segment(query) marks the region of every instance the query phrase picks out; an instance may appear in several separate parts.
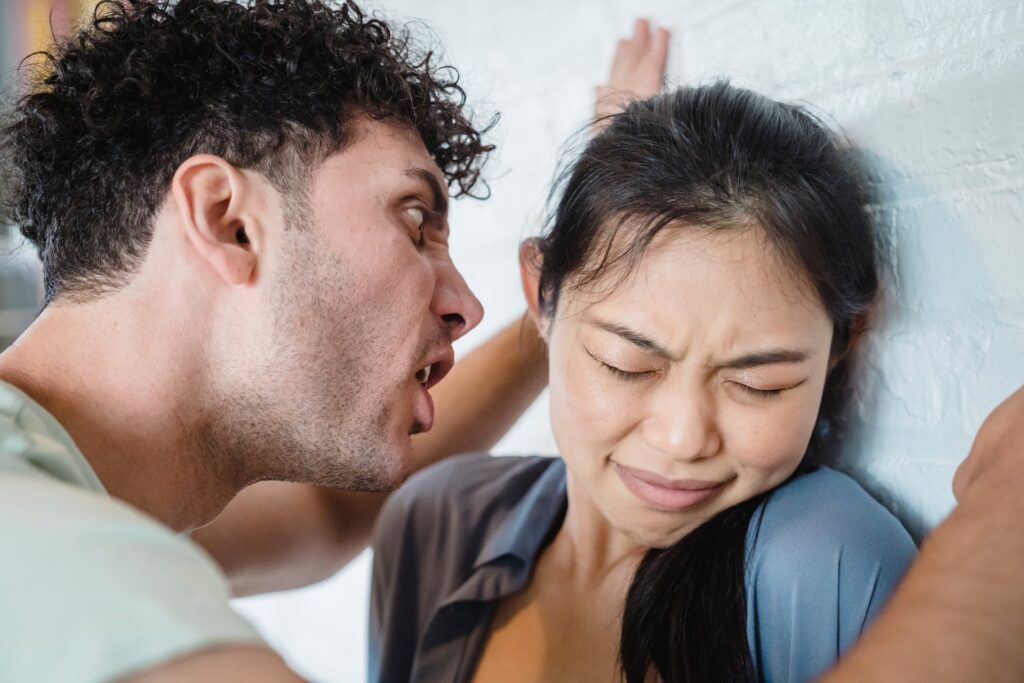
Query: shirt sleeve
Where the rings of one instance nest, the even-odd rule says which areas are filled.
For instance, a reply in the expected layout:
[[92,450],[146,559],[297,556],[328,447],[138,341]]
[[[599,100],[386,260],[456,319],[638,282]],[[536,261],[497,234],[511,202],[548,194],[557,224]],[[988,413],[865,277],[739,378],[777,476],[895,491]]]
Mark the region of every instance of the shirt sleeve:
[[747,589],[748,637],[760,679],[769,683],[803,683],[823,674],[857,639],[888,599],[911,562],[917,549],[897,519],[847,476],[826,468],[799,477],[775,492],[755,514],[748,535]]
[[31,477],[0,476],[0,681],[96,682],[114,680],[212,646],[264,644],[253,628],[230,608],[228,583],[210,558],[197,545],[130,507],[97,494],[56,481]]

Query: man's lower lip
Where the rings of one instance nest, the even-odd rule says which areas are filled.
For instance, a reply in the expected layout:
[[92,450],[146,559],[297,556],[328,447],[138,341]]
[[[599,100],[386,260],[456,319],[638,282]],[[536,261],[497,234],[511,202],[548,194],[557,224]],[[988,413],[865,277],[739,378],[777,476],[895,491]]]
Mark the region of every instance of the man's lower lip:
[[676,511],[695,506],[705,501],[717,493],[723,488],[721,484],[710,488],[690,490],[678,490],[655,485],[637,478],[621,467],[616,464],[615,469],[618,475],[628,489],[643,502],[658,509]]
[[420,429],[415,433],[424,433],[429,431],[432,427],[434,419],[434,407],[432,398],[426,387],[418,384],[417,391],[422,393],[422,397],[417,397],[417,402],[424,400],[426,404],[426,410],[424,414],[420,416],[414,416],[414,425]]

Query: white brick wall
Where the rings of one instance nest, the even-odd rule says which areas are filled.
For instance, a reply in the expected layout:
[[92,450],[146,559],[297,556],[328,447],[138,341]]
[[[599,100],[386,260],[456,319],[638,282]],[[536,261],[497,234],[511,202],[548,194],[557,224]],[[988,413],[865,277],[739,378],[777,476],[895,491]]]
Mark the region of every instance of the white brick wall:
[[[516,265],[516,242],[536,230],[561,143],[586,120],[592,88],[607,68],[614,42],[638,13],[658,19],[675,31],[669,77],[676,83],[722,76],[774,96],[814,103],[822,114],[841,125],[863,152],[877,196],[874,206],[885,245],[888,304],[867,350],[857,406],[857,430],[839,459],[919,535],[939,521],[952,505],[948,482],[986,412],[1024,380],[1024,17],[1024,3],[989,0],[673,0],[423,1],[389,0],[389,16],[420,17],[436,30],[451,61],[460,67],[472,100],[482,112],[500,110],[503,118],[494,138],[501,146],[489,174],[494,195],[488,202],[457,201],[452,213],[454,257],[489,311],[484,323],[459,346],[464,352],[521,311]],[[367,557],[337,578],[299,594],[243,601],[242,607],[303,672],[319,681],[364,680]],[[553,452],[544,401],[540,401],[498,448],[503,452]]]

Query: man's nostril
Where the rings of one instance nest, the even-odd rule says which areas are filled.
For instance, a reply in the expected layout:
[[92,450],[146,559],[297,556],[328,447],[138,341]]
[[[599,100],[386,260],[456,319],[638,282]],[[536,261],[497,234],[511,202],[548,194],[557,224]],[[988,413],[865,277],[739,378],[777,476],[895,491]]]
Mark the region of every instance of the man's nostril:
[[464,317],[457,313],[450,313],[442,316],[442,319],[450,330],[454,332],[460,330],[467,325]]

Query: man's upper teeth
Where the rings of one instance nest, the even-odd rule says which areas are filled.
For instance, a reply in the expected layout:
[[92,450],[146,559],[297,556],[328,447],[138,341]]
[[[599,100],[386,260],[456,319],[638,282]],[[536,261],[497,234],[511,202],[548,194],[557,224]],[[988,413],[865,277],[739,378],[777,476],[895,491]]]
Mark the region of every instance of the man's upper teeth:
[[422,384],[426,384],[429,378],[431,366],[427,366],[423,368],[416,373],[416,378],[418,382]]

